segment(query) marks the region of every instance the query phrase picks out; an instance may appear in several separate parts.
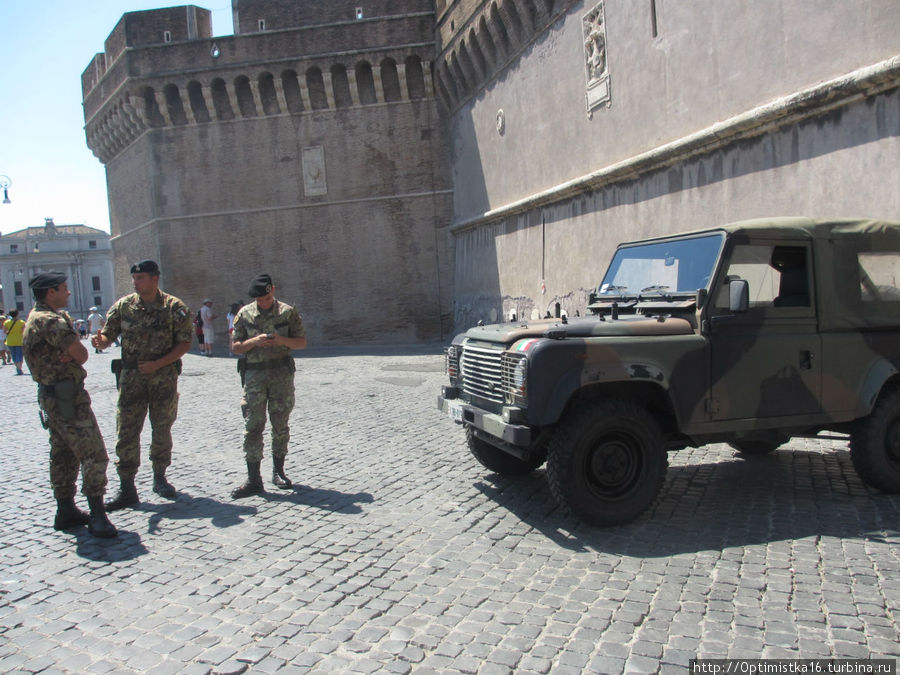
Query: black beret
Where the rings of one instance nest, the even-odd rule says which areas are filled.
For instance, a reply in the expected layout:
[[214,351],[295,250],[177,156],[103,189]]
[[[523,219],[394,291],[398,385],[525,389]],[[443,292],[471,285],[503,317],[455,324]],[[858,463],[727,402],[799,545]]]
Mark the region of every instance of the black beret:
[[50,272],[43,272],[38,274],[29,281],[29,286],[34,290],[38,290],[56,288],[67,280],[67,276],[61,273],[52,271]]
[[155,261],[147,259],[131,266],[130,274],[140,273],[159,274],[160,270],[158,265]]
[[251,282],[248,291],[248,295],[252,298],[261,297],[266,295],[272,291],[273,287],[273,283],[270,275],[266,274],[258,274]]

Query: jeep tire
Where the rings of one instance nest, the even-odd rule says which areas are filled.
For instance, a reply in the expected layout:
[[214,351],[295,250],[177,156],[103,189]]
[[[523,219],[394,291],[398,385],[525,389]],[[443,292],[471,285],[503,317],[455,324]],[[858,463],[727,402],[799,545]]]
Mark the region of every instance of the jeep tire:
[[564,417],[550,442],[547,463],[547,473],[550,489],[557,501],[588,522],[603,526],[622,524],[634,519],[652,503],[662,487],[667,467],[667,458],[661,430],[652,416],[636,402],[603,399],[599,401],[580,404]]
[[526,475],[543,464],[543,458],[538,457],[530,461],[520,459],[504,451],[477,437],[471,427],[466,426],[466,438],[468,447],[473,456],[486,468],[495,473],[506,476]]
[[857,421],[851,434],[851,457],[855,470],[864,482],[887,493],[900,493],[900,388],[893,388],[880,396],[869,417]]

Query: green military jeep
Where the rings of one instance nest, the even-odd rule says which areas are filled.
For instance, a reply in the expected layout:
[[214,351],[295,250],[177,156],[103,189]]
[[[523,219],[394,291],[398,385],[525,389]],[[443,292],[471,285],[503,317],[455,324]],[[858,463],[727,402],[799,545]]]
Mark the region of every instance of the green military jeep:
[[476,327],[456,337],[447,351],[448,386],[442,387],[438,407],[465,428],[469,450],[488,470],[505,475],[529,473],[545,462],[550,489],[558,501],[588,521],[605,526],[633,520],[654,501],[664,481],[668,451],[724,441],[744,455],[768,454],[794,437],[812,436],[824,431],[848,435],[853,465],[863,481],[885,492],[900,493],[900,223],[859,220],[816,221],[799,217],[740,222],[712,229],[619,245],[590,306],[591,316]]

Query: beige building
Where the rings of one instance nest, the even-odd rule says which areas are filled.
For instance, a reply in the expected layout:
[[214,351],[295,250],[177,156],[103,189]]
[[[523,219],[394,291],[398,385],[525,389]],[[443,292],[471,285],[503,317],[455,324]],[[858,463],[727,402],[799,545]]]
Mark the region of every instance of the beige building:
[[779,215],[900,217],[900,4],[894,0],[861,0],[849,3],[790,0],[415,0],[333,1],[233,0],[236,35],[211,37],[209,11],[189,6],[125,14],[83,76],[87,142],[107,168],[117,278],[122,288],[130,261],[155,256],[163,266],[163,285],[196,307],[208,295],[222,306],[245,298],[246,281],[259,270],[273,274],[282,298],[300,305],[313,344],[441,340],[481,320],[582,312],[616,242],[759,216]]
[[243,0],[233,2],[236,35],[212,38],[208,10],[187,6],[125,14],[82,76],[87,143],[106,167],[118,287],[127,288],[129,265],[142,257],[159,260],[163,286],[196,309],[206,297],[212,298],[223,316],[231,302],[246,302],[248,281],[260,271],[273,275],[279,298],[299,306],[312,343],[411,342],[448,337],[451,313],[452,267],[441,230],[452,220],[447,138],[431,78],[434,43],[434,6],[429,0],[379,0],[375,2]]
[[109,233],[82,225],[56,225],[49,217],[43,226],[26,228],[0,236],[0,283],[2,287],[2,308],[7,310],[18,308],[23,318],[35,303],[27,281],[41,271],[58,271],[68,276],[67,284],[71,294],[67,311],[76,319],[87,319],[90,306],[97,306],[103,314],[116,298],[114,294],[113,256]]
[[455,249],[455,322],[458,329],[512,314],[525,318],[556,312],[584,312],[589,292],[599,283],[616,242],[761,216],[779,215],[900,217],[900,3],[890,0],[861,0],[852,3],[799,0],[593,0],[583,1],[543,0],[438,1],[435,83],[449,117],[454,203],[451,248]]

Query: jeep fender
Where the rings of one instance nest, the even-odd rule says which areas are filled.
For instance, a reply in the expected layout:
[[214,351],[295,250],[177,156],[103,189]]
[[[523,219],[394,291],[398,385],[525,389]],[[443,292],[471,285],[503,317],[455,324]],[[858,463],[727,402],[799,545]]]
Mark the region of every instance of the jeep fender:
[[859,404],[857,411],[857,417],[864,417],[869,415],[872,411],[884,386],[887,381],[898,374],[898,370],[891,362],[884,358],[879,358],[871,365],[862,382],[858,398]]
[[[672,407],[668,394],[669,384],[662,370],[653,363],[618,362],[602,364],[588,370],[573,368],[567,371],[557,380],[547,401],[547,405],[540,412],[540,420],[533,420],[534,424],[545,425],[557,422],[572,399],[579,391],[593,389],[618,389],[622,398],[628,398],[630,394],[639,399],[648,397],[647,391],[653,391],[653,398],[665,399],[667,408],[671,411]],[[636,395],[640,391],[642,395]]]

